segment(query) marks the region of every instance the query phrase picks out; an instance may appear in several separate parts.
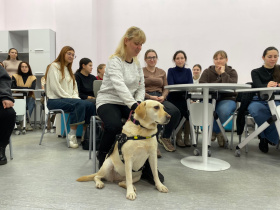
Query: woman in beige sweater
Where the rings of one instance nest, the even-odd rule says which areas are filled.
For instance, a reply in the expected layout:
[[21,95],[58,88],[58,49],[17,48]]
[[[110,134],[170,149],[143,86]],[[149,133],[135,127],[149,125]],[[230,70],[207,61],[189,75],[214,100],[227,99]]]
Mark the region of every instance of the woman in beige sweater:
[[7,59],[3,61],[4,67],[8,73],[11,78],[12,76],[12,75],[17,73],[17,70],[19,65],[21,61],[22,60],[19,60],[18,56],[18,52],[15,48],[11,48],[8,53],[8,55]]

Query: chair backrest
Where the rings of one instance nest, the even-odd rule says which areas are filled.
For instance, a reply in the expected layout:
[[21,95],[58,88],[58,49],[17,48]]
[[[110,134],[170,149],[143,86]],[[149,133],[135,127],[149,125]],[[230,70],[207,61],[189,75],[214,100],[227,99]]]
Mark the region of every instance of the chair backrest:
[[16,113],[16,115],[20,116],[21,115],[25,115],[26,111],[26,99],[15,99],[15,102],[13,107]]
[[94,80],[93,84],[93,88],[94,96],[97,97],[98,91],[99,91],[102,84],[102,80]]
[[[204,110],[203,103],[192,103],[191,105],[190,103],[190,108],[189,112],[191,116],[192,124],[195,126],[203,126],[203,122]],[[213,120],[213,114],[214,108],[212,104],[208,103],[208,125],[211,125],[211,120]]]

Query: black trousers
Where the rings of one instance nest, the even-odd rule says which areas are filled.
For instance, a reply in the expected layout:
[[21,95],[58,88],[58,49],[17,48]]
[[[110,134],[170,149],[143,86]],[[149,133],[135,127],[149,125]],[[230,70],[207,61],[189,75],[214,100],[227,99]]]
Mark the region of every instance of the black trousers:
[[3,107],[2,102],[0,102],[0,147],[6,147],[9,143],[9,139],[11,135],[15,125],[16,118],[16,114],[13,108],[9,108],[5,109]]
[[122,125],[121,119],[123,118],[128,119],[130,111],[131,111],[128,107],[123,105],[109,104],[104,104],[99,107],[97,111],[99,117],[100,117],[104,124],[104,132],[103,137],[100,143],[99,151],[101,152],[105,152],[107,153],[110,149],[115,141],[116,135],[121,133],[123,124]]

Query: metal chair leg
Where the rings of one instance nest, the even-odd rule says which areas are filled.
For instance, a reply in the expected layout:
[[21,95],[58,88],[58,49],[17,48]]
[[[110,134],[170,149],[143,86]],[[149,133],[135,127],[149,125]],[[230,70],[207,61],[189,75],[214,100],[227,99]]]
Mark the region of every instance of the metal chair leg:
[[10,160],[13,160],[13,156],[12,143],[11,138],[10,136],[9,142],[10,156]]

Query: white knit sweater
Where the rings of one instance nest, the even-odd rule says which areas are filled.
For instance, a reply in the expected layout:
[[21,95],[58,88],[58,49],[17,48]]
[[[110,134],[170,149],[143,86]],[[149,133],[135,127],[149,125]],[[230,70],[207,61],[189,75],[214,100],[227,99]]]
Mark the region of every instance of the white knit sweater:
[[46,88],[47,95],[49,99],[70,98],[75,98],[79,99],[77,85],[76,80],[75,83],[75,87],[73,87],[73,81],[67,68],[68,67],[64,67],[64,71],[65,77],[66,78],[62,79],[62,75],[60,70],[60,63],[57,63],[53,62],[50,67],[47,76],[47,80],[46,84],[47,90]]
[[130,108],[135,103],[138,101],[143,101],[145,96],[145,91],[144,78],[143,71],[140,65],[135,62],[131,63],[124,62],[120,58],[116,56],[109,60],[106,66],[105,73],[103,77],[103,81],[97,97],[96,104],[97,110],[99,106],[107,103],[112,104],[126,105]]

